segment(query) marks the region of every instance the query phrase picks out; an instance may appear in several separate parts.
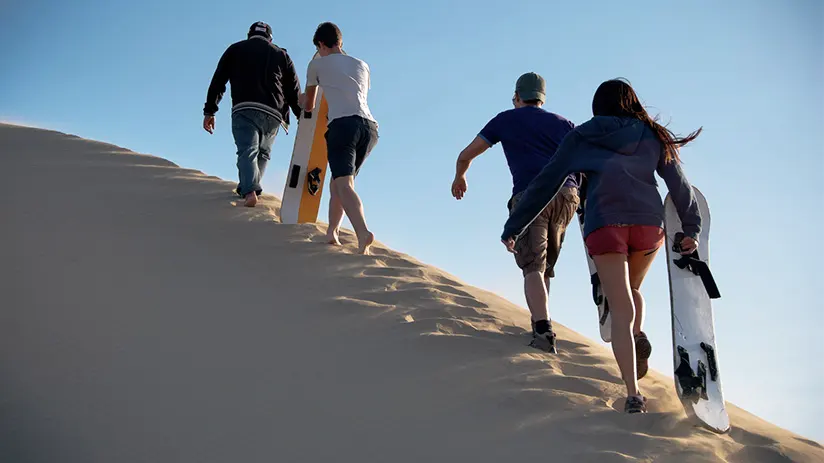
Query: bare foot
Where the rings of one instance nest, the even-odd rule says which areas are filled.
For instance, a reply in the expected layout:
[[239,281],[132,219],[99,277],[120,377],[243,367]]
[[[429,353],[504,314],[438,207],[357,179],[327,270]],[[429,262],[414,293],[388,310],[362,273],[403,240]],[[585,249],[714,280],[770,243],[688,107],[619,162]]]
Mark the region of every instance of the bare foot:
[[369,248],[373,243],[375,238],[374,233],[367,231],[367,234],[364,240],[362,242],[359,238],[359,254],[370,255]]
[[339,237],[337,232],[332,232],[334,233],[327,233],[327,243],[331,245],[340,246],[342,245],[339,239]]
[[256,192],[252,192],[248,193],[245,197],[245,201],[244,206],[249,207],[255,207],[258,198],[257,197]]

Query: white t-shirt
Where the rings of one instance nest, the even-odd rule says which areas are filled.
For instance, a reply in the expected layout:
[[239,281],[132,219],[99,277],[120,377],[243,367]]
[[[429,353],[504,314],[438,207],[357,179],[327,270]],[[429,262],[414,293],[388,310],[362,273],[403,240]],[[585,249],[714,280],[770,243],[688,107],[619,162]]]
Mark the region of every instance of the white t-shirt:
[[341,117],[357,115],[376,122],[369,109],[367,102],[367,95],[371,85],[369,66],[362,60],[343,54],[336,53],[323,57],[319,57],[310,61],[307,72],[307,86],[319,85],[322,89],[328,105],[328,122]]

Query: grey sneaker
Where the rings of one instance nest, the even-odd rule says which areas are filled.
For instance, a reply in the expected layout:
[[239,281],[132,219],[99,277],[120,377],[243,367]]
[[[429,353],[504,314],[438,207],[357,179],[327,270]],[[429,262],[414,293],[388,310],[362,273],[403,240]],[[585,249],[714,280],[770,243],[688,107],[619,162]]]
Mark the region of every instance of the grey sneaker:
[[626,399],[624,412],[631,414],[637,413],[647,413],[646,404],[646,398],[642,396],[630,396]]
[[530,346],[553,354],[557,354],[556,341],[556,335],[552,329],[551,324],[550,325],[549,331],[539,335],[535,330],[535,323],[533,320],[532,325],[532,334],[533,338],[529,345]]

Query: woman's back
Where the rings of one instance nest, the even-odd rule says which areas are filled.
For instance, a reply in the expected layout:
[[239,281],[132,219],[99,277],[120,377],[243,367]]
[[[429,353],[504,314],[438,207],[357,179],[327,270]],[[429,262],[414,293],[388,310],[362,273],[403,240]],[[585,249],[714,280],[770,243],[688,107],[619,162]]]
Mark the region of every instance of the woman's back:
[[700,230],[700,216],[692,190],[678,162],[674,160],[668,162],[658,135],[647,123],[636,118],[612,116],[596,116],[577,127],[566,136],[555,157],[530,184],[520,202],[522,206],[513,211],[505,227],[505,233],[518,234],[550,200],[559,189],[567,174],[579,172],[586,174],[586,208],[584,228],[585,236],[602,226],[619,224],[662,226],[664,217],[663,201],[657,187],[656,173],[664,179],[682,218],[685,234],[697,236]]
[[586,165],[584,172],[587,176],[587,214],[586,233],[606,224],[656,224],[663,220],[663,205],[657,187],[655,173],[661,163],[663,154],[661,143],[648,125],[638,119],[604,116],[597,116],[575,129],[581,138],[575,156],[588,158],[582,164]]

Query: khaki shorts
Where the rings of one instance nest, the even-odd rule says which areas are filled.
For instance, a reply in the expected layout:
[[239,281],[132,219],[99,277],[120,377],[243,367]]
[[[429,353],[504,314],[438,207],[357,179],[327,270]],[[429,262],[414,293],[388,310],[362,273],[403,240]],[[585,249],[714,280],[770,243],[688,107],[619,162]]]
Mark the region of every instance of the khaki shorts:
[[[576,213],[579,203],[578,189],[574,187],[563,187],[560,191],[517,240],[515,246],[515,257],[516,263],[522,270],[524,275],[534,272],[542,272],[547,279],[555,276],[554,269],[565,235],[566,229]],[[508,206],[510,212],[521,197],[523,192],[511,197]]]

